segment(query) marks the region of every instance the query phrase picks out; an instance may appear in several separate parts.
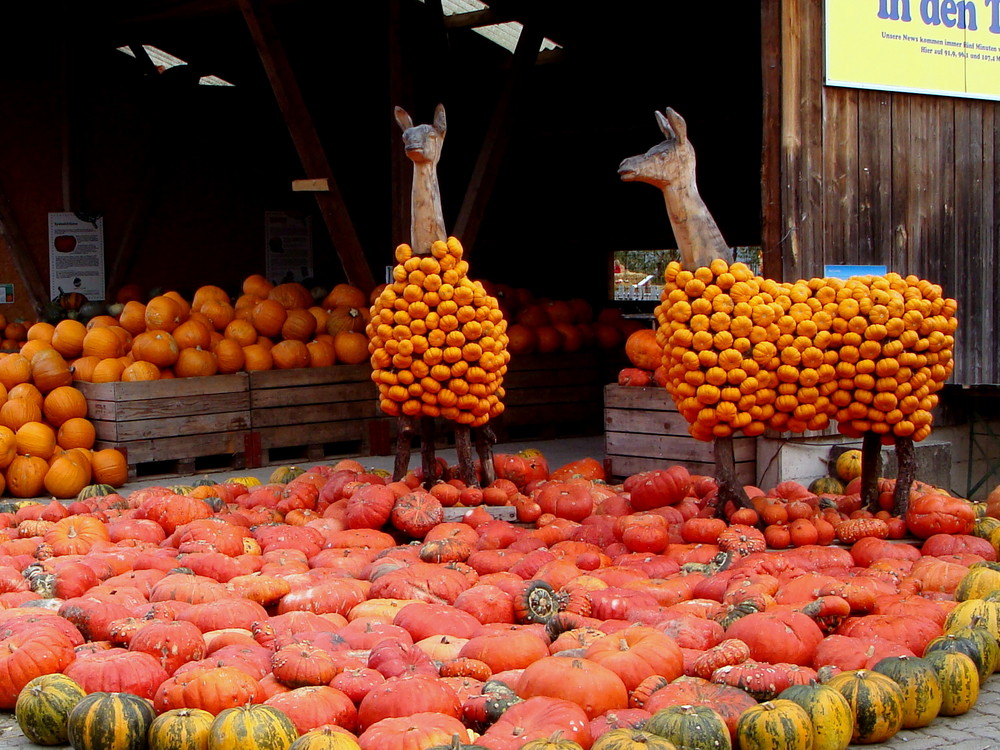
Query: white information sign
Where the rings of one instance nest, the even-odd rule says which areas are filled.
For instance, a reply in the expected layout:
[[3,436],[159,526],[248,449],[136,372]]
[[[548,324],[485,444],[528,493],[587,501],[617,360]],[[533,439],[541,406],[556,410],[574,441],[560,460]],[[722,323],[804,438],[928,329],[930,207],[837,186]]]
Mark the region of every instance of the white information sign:
[[301,282],[313,276],[312,222],[309,215],[288,212],[268,211],[265,215],[265,238],[266,276],[272,283]]
[[50,297],[55,298],[61,293],[79,292],[91,300],[103,300],[105,295],[104,247],[103,218],[99,217],[94,221],[83,220],[71,212],[48,213]]

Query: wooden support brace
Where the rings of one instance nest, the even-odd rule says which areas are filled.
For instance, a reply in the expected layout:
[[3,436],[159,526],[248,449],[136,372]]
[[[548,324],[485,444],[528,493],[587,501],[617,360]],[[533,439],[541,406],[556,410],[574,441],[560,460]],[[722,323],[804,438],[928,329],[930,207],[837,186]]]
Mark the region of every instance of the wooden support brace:
[[460,477],[467,486],[477,486],[477,480],[472,448],[471,431],[468,425],[456,424],[454,428],[455,434],[455,443]]
[[293,192],[331,192],[328,178],[318,178],[316,179],[297,179],[292,182],[292,188]]
[[429,489],[438,478],[438,470],[435,453],[435,440],[434,419],[427,417],[421,417],[419,421],[420,427],[422,465],[424,486]]

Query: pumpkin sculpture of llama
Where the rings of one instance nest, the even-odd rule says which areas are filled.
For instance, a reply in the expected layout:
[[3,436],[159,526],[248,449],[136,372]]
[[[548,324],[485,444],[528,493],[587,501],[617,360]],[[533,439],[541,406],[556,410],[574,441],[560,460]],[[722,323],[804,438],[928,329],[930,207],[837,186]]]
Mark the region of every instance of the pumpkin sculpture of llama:
[[622,180],[647,182],[661,188],[682,260],[667,265],[660,305],[656,308],[657,334],[667,372],[667,388],[695,438],[714,442],[721,503],[747,504],[747,497],[735,478],[732,435],[758,436],[767,430],[798,433],[826,428],[833,420],[842,434],[863,439],[862,496],[876,511],[880,444],[895,444],[899,462],[893,512],[905,512],[915,469],[913,443],[929,436],[937,394],[952,371],[957,302],[944,296],[939,286],[911,275],[858,276],[847,280],[827,278],[780,282],[754,275],[743,263],[732,263],[732,255],[696,187],[694,154],[683,118],[670,109],[655,115],[665,140],[642,155],[626,158],[618,169]]
[[398,437],[393,479],[401,479],[408,469],[412,436],[420,433],[424,482],[431,483],[440,477],[434,454],[433,418],[442,418],[453,423],[460,478],[468,485],[478,484],[472,450],[471,429],[475,429],[483,483],[493,482],[492,435],[487,423],[503,411],[503,379],[508,363],[506,324],[496,299],[487,293],[481,283],[470,278],[460,242],[445,232],[437,170],[446,129],[445,107],[437,106],[432,124],[415,125],[403,108],[395,108],[395,119],[403,131],[404,150],[415,166],[411,194],[411,243],[397,246],[392,280],[373,303],[368,332],[374,383],[378,386],[381,411],[398,418]]

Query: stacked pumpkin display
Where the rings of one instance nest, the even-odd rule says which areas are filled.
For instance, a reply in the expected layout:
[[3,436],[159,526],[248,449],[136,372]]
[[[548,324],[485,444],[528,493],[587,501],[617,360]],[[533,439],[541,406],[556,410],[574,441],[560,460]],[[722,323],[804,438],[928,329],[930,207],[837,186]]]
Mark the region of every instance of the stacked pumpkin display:
[[[808,545],[770,551],[754,528],[702,516],[717,491],[714,481],[674,467],[607,485],[596,462],[578,461],[550,473],[538,456],[497,456],[498,488],[538,506],[534,522],[507,523],[474,506],[460,523],[427,522],[426,494],[414,472],[395,483],[352,462],[276,474],[268,485],[228,482],[179,494],[163,486],[78,501],[40,535],[25,511],[0,513],[0,626],[0,706],[14,710],[28,738],[69,738],[77,749],[158,746],[160,734],[189,737],[193,747],[228,747],[222,737],[241,737],[244,748],[334,747],[368,750],[463,747],[498,750],[550,747],[609,750],[629,741],[645,747],[765,747],[830,747],[886,741],[898,731],[969,711],[998,664],[1000,570],[992,535],[998,522],[964,525],[973,505],[961,499],[912,525],[925,539],[921,546],[864,535],[847,547]],[[455,501],[467,488],[454,479],[436,486],[439,504]],[[50,596],[56,612],[29,605]]]
[[133,297],[124,302],[119,316],[97,315],[85,323],[75,319],[35,323],[28,331],[28,339],[48,344],[72,363],[75,379],[88,382],[144,381],[175,377],[193,377],[249,371],[329,366],[337,363],[358,364],[367,360],[367,340],[363,333],[368,317],[368,295],[349,284],[338,284],[318,303],[304,285],[292,282],[275,285],[256,273],[244,279],[241,295],[234,301],[220,286],[201,285],[189,300],[174,290],[156,294],[144,303]]
[[59,352],[47,345],[26,346],[18,353],[0,353],[0,492],[19,498],[33,498],[44,494],[59,498],[73,498],[87,485],[95,483],[119,487],[127,480],[127,467],[124,455],[115,449],[93,451],[95,428],[87,418],[87,403],[82,393],[72,386],[73,377],[70,367]]
[[685,271],[676,261],[667,266],[662,302],[655,311],[669,390],[695,438],[705,440],[737,434],[760,435],[766,429],[797,432],[822,429],[835,419],[841,432],[854,438],[873,431],[889,444],[898,436],[919,441],[929,436],[938,392],[952,371],[956,301],[943,295],[940,287],[914,276],[855,277],[849,280],[821,278],[785,283],[754,276],[744,264],[715,260],[710,266]]
[[429,255],[415,255],[409,245],[400,245],[395,252],[397,263],[393,270],[393,283],[386,286],[373,303],[367,332],[373,370],[372,379],[378,387],[382,412],[389,415],[439,417],[477,428],[503,412],[503,379],[509,359],[507,325],[496,299],[487,293],[481,282],[469,278],[461,244],[455,237],[432,243]]

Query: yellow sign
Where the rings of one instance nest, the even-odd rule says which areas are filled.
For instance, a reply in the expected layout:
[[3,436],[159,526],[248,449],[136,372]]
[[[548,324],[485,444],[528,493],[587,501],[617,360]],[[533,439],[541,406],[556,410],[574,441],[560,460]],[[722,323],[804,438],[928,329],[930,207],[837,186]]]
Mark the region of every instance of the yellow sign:
[[1000,100],[1000,0],[826,0],[826,83],[830,85]]

